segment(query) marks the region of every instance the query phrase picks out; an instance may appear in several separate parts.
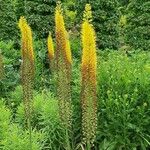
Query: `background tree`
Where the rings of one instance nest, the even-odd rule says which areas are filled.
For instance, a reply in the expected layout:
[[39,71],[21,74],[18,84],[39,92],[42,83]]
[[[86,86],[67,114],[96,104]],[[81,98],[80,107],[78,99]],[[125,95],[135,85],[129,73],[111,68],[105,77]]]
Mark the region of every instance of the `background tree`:
[[132,0],[128,5],[126,10],[127,16],[127,30],[126,28],[127,41],[131,47],[136,48],[136,49],[139,48],[145,50],[149,50],[150,48],[150,8],[150,1],[148,0]]
[[26,10],[25,6],[26,8],[25,3],[27,1],[23,0],[14,0],[15,7],[15,11],[17,19],[18,21],[21,16],[25,16],[25,10]]
[[47,38],[48,34],[51,29],[51,32],[54,25],[54,12],[56,4],[56,0],[33,0],[26,0],[26,5],[25,3],[26,12],[29,23],[31,26],[33,30],[38,38]]
[[7,40],[11,40],[15,38],[17,34],[17,20],[14,7],[14,1],[10,0],[0,0],[0,39]]

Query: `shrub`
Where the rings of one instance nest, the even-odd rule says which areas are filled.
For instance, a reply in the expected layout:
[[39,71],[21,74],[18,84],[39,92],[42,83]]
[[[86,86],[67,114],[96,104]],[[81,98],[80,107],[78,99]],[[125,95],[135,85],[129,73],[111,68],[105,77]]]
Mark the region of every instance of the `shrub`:
[[[11,117],[11,113],[9,109],[6,108],[4,102],[3,103],[2,99],[0,99],[0,111],[1,109],[0,118],[0,141],[5,140],[4,139],[6,136],[6,131],[8,130]],[[0,149],[2,147],[2,143],[0,142]]]
[[[22,129],[18,126],[14,124],[12,124],[12,126],[11,124],[7,130],[7,134],[6,132],[7,135],[3,141],[1,141],[1,142],[3,146],[2,148],[5,150],[15,150],[13,149],[18,150],[24,150],[22,149],[30,150],[29,134],[28,131],[26,131]],[[42,133],[34,131],[32,131],[32,138],[33,136],[32,145],[32,150],[41,150],[43,147],[43,143],[42,145],[44,136]]]
[[21,64],[19,51],[14,48],[14,42],[10,41],[9,42],[5,42],[1,41],[0,43],[0,47],[3,57],[3,64],[4,68],[3,69],[5,74],[4,75],[3,79],[1,80],[0,81],[0,93],[1,91],[0,97],[9,97],[10,95],[10,91],[13,91],[15,88],[19,83],[19,78],[20,80],[18,69],[19,71],[20,64]]
[[[57,150],[57,149],[62,148],[64,147],[63,142],[64,138],[64,134],[62,129],[61,124],[59,113],[58,101],[52,96],[52,94],[46,91],[47,92],[41,93],[36,93],[34,97],[33,117],[32,122],[32,127],[35,128],[35,126],[38,130],[42,130],[45,136],[45,140],[44,145],[45,148]],[[18,108],[17,115],[15,121],[21,125],[22,126],[24,126],[24,119],[25,115],[23,109],[23,104],[21,104]]]
[[[7,149],[12,150],[19,150],[24,149],[29,150],[29,135],[28,131],[24,130],[16,124],[12,124],[11,122],[12,120],[11,111],[7,108],[2,100],[0,100],[0,111],[1,109],[0,118],[0,149],[7,150]],[[34,130],[32,133],[33,135],[33,139],[32,143],[33,147],[32,146],[33,150],[41,150],[43,146],[43,142],[44,134],[41,133]]]
[[[118,149],[122,148],[129,149],[137,148],[141,149],[145,149],[149,147],[149,138],[150,130],[146,130],[149,125],[150,117],[149,118],[150,110],[148,107],[150,105],[149,100],[150,95],[149,88],[149,81],[150,77],[149,66],[150,63],[149,58],[149,53],[139,52],[141,53],[132,53],[131,56],[126,56],[125,54],[116,52],[112,52],[106,52],[102,52],[100,56],[99,71],[98,81],[99,105],[98,111],[99,113],[99,117],[98,134],[97,141],[99,141],[99,147],[104,149],[107,147],[114,149]],[[101,57],[104,55],[103,53],[105,53],[105,57]]]

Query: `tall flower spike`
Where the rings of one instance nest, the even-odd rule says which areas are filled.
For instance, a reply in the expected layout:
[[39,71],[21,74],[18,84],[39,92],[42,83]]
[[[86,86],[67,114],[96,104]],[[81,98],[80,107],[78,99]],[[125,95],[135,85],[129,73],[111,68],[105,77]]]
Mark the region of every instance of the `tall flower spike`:
[[33,88],[34,70],[34,54],[33,49],[32,32],[30,27],[27,23],[26,19],[24,17],[20,17],[19,23],[19,27],[21,32],[21,41],[22,59],[22,64],[21,69],[23,93],[23,98],[25,111],[26,119],[29,120],[31,119],[32,104],[33,94]]
[[1,48],[0,50],[0,81],[2,79],[4,75],[4,71],[3,60],[1,52]]
[[91,23],[92,16],[91,9],[90,5],[88,3],[85,7],[84,17],[82,25],[82,30],[81,32],[83,49],[82,56],[82,63],[81,67],[82,81],[81,95],[82,115],[82,127],[83,135],[85,144],[89,145],[93,144],[94,140],[95,140],[97,124],[97,105],[96,86],[96,71],[97,65],[96,46],[96,38],[94,29],[92,24]]
[[48,51],[49,63],[51,74],[53,73],[54,69],[54,47],[53,40],[50,32],[47,39],[47,40]]
[[71,68],[72,60],[70,47],[69,38],[68,34],[65,28],[65,25],[62,13],[61,5],[62,4],[58,3],[56,8],[55,15],[55,28],[56,40],[55,63],[56,63],[55,66],[56,70],[57,94],[59,101],[59,112],[64,129],[65,128],[67,135],[66,136],[67,142],[66,140],[67,147],[70,147],[68,141],[69,136],[69,132],[71,131],[72,113],[71,102],[71,89],[70,85],[71,77]]

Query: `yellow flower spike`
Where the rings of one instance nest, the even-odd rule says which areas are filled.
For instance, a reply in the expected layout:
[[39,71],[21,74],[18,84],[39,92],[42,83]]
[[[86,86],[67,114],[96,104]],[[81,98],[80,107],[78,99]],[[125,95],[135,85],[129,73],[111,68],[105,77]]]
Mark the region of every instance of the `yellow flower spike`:
[[47,39],[48,50],[48,54],[49,58],[50,61],[54,59],[54,49],[53,40],[50,32]]
[[20,17],[19,23],[19,27],[21,32],[21,41],[22,59],[22,61],[23,59],[21,68],[22,74],[22,81],[23,93],[23,97],[25,108],[25,112],[27,121],[31,119],[32,105],[33,94],[32,91],[33,87],[34,71],[34,54],[33,49],[32,32],[30,27],[27,23],[26,19],[24,17]]
[[0,81],[2,79],[4,75],[4,71],[3,60],[1,52],[1,48],[0,50]]
[[32,32],[30,27],[27,23],[26,19],[24,17],[20,17],[19,24],[20,31],[21,31],[22,38],[21,42],[22,40],[22,55],[23,57],[27,57],[31,60],[29,61],[34,61],[33,45],[32,36]]
[[71,149],[70,141],[70,137],[72,122],[72,115],[71,96],[71,88],[70,84],[71,80],[71,72],[72,58],[71,53],[69,40],[69,36],[65,28],[65,26],[64,19],[62,14],[61,3],[57,3],[57,6],[55,12],[55,31],[56,39],[55,62],[56,76],[57,90],[57,94],[59,105],[59,112],[64,131],[65,131],[66,135],[66,140],[64,144],[67,148],[65,149]]
[[28,40],[28,51],[29,57],[31,61],[34,61],[34,57],[33,46],[33,42],[32,38],[33,40],[32,35],[31,27],[28,25],[27,26]]
[[56,35],[56,42],[58,43],[57,46],[63,54],[63,56],[65,60],[66,61],[71,64],[72,63],[72,59],[69,41],[68,34],[65,28],[65,26],[64,19],[62,14],[61,3],[58,3],[56,8],[55,15],[55,19],[56,31],[55,29]]
[[25,53],[27,53],[27,42],[26,31],[27,33],[26,28],[26,21],[24,17],[20,17],[19,22],[19,26],[21,33],[21,42],[22,56],[24,59]]
[[82,25],[82,29],[81,34],[83,48],[82,57],[81,71],[82,73],[82,85],[81,94],[82,114],[82,122],[83,140],[87,145],[92,144],[93,144],[94,140],[95,140],[97,124],[97,108],[96,83],[96,74],[97,64],[96,45],[96,37],[94,29],[92,23],[91,25],[92,16],[91,7],[88,3],[85,7],[84,17]]
[[30,145],[30,149],[32,149],[32,138],[31,129],[32,131],[31,122],[32,118],[33,102],[33,96],[34,72],[34,56],[33,47],[32,32],[30,27],[27,23],[26,19],[24,17],[20,17],[19,23],[19,27],[21,32],[21,40],[22,58],[21,73],[22,77],[22,81],[23,97],[24,107],[26,118],[26,120],[27,126],[30,132],[29,133]]

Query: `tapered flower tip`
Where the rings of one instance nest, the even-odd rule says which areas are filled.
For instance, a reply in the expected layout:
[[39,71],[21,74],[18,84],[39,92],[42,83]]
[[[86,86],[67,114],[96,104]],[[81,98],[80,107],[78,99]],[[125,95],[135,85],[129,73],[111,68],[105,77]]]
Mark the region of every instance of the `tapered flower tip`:
[[[64,26],[63,15],[62,16],[63,12],[62,14],[61,2],[59,1],[58,0],[57,5],[55,11],[55,18],[56,26],[58,26],[60,30],[61,27],[59,26]],[[60,23],[61,23],[61,24],[60,25]]]
[[84,21],[86,20],[87,21],[91,22],[92,20],[92,16],[91,5],[90,4],[86,4],[85,7],[85,9],[83,17]]
[[47,39],[48,49],[49,58],[52,59],[54,58],[54,51],[53,40],[51,34],[51,33],[50,31]]
[[86,4],[85,7],[85,11],[91,11],[91,5],[90,4]]
[[19,20],[19,24],[18,24],[20,29],[22,29],[23,26],[27,24],[27,22],[24,16],[21,16]]
[[58,11],[61,15],[62,13],[61,2],[59,1],[58,0],[56,7],[56,11]]

